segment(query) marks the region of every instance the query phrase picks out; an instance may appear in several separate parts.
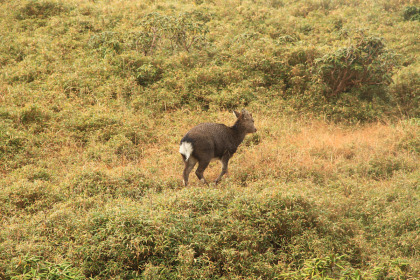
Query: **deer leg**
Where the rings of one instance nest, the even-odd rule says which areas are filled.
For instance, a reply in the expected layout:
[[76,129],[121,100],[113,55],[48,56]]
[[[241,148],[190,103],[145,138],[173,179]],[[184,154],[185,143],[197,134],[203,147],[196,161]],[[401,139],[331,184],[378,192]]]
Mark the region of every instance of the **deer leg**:
[[215,181],[216,186],[221,180],[222,176],[226,173],[227,173],[228,167],[228,162],[230,158],[228,155],[224,155],[221,159],[222,166],[222,170],[220,174],[216,180]]
[[184,168],[183,175],[184,186],[187,186],[188,184],[189,175],[192,170],[196,164],[197,162],[197,160],[195,158],[191,157],[186,161],[184,162],[185,166]]
[[205,160],[200,160],[199,163],[198,167],[195,173],[197,173],[196,174],[200,181],[204,182],[203,183],[208,185],[208,184],[203,175],[203,174],[205,170],[208,166],[210,162],[211,161],[207,159]]

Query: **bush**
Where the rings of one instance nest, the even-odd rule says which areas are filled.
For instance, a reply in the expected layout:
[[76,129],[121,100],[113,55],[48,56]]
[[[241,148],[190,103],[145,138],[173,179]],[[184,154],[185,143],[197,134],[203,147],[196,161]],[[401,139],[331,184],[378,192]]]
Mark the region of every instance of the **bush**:
[[136,32],[132,32],[129,36],[130,45],[138,51],[142,51],[144,55],[154,55],[157,50],[167,50],[172,52],[178,50],[189,52],[194,48],[198,48],[207,42],[205,37],[208,30],[204,24],[210,19],[207,15],[199,11],[194,11],[192,12],[186,12],[175,15],[168,16],[155,12],[145,15],[138,24],[141,30]]
[[406,132],[403,137],[399,140],[398,145],[398,147],[406,150],[412,153],[416,154],[420,154],[420,125],[419,127],[420,120],[418,119],[413,119],[412,121],[408,121],[407,124],[409,129],[406,129]]
[[88,170],[77,175],[73,178],[68,186],[70,193],[77,196],[81,194],[85,196],[92,197],[100,195],[111,197],[115,197],[122,196],[137,199],[142,197],[145,192],[149,189],[159,190],[162,187],[160,182],[156,180],[150,180],[147,176],[140,172],[127,172],[119,176],[111,175],[104,172]]
[[158,13],[151,13],[144,16],[138,24],[141,28],[141,30],[136,32],[132,32],[129,37],[130,43],[132,47],[138,51],[142,51],[144,55],[153,55],[156,50],[160,48],[160,44],[162,39],[165,35],[165,29],[169,18]]
[[[27,152],[30,148],[30,143],[33,138],[29,133],[13,128],[13,124],[8,124],[3,118],[0,123],[0,167],[7,170],[11,168],[17,168],[20,164],[20,160],[27,161],[31,154]],[[12,117],[16,119],[18,117]]]
[[[88,224],[82,232],[91,236],[75,241],[81,243],[76,256],[83,261],[81,265],[86,275],[102,278],[111,278],[117,275],[124,277],[133,277],[163,274],[176,278],[201,277],[223,277],[231,275],[242,277],[258,277],[271,278],[277,275],[282,268],[281,264],[285,262],[292,267],[298,267],[302,258],[314,256],[312,249],[317,248],[316,244],[320,239],[332,246],[329,239],[322,236],[334,234],[328,225],[318,224],[317,219],[319,208],[301,197],[283,197],[275,191],[269,194],[236,196],[237,194],[208,189],[197,191],[186,190],[183,195],[176,198],[168,197],[162,200],[153,201],[154,208],[124,207],[116,206],[103,211],[91,213]],[[336,235],[337,242],[346,237]],[[150,203],[145,199],[145,206]],[[285,257],[291,254],[295,257]]]
[[396,114],[400,113],[409,117],[420,117],[420,73],[416,70],[415,66],[409,66],[403,68],[393,77],[394,81],[389,87],[389,92],[392,99],[392,103],[396,104]]
[[114,32],[108,31],[107,32],[103,32],[98,34],[92,35],[88,43],[89,47],[97,50],[104,57],[108,54],[116,53],[120,53],[123,47],[123,44],[118,33]]
[[394,64],[391,53],[386,48],[382,39],[373,37],[367,37],[361,34],[353,45],[338,50],[332,53],[324,55],[322,58],[316,60],[316,73],[325,88],[323,94],[329,99],[339,99],[342,94],[346,92],[350,92],[359,98],[371,101],[376,96],[383,97],[387,87],[391,82],[391,75]]
[[21,123],[26,124],[36,123],[45,125],[45,122],[50,119],[50,115],[44,110],[35,105],[25,107],[21,112],[20,115],[20,119]]
[[112,137],[109,141],[109,145],[112,149],[116,155],[121,156],[129,160],[133,160],[138,159],[140,158],[142,154],[140,149],[135,144],[132,140],[129,139],[124,135],[119,134]]
[[288,273],[281,274],[286,279],[360,279],[362,275],[360,271],[353,268],[347,260],[345,255],[340,256],[334,255],[324,257],[305,260],[303,266],[299,269],[295,271]]
[[367,175],[377,180],[391,177],[394,173],[395,172],[401,169],[405,168],[404,163],[400,160],[396,159],[393,157],[380,157],[370,160],[368,164]]
[[12,260],[10,267],[13,267],[12,272],[6,271],[6,279],[43,279],[78,280],[86,279],[81,273],[68,262],[54,263],[46,261],[43,257],[26,255],[18,259]]
[[170,33],[169,35],[169,39],[171,43],[171,49],[178,49],[189,52],[193,47],[198,47],[206,42],[206,38],[205,37],[208,31],[204,23],[209,20],[208,16],[199,11],[195,11],[193,12],[185,12],[180,14],[176,17],[172,18],[168,29]]
[[411,6],[406,6],[403,12],[403,16],[404,20],[409,21],[416,21],[414,20],[420,21],[420,9],[419,7]]
[[[311,87],[311,78],[313,74],[311,72],[316,58],[320,56],[320,54],[318,50],[312,47],[307,48],[301,48],[290,50],[290,53],[287,54],[288,73],[285,80],[286,90],[287,96],[300,95],[305,94]],[[316,99],[316,93],[311,91],[312,99]]]
[[8,216],[17,214],[15,212],[23,211],[27,213],[35,213],[39,211],[50,209],[56,203],[62,200],[63,198],[62,194],[50,184],[41,180],[35,181],[19,180],[13,184],[6,190],[0,190],[0,201],[8,206],[9,211],[4,214]]
[[161,66],[155,63],[155,64],[151,63],[147,63],[142,65],[136,69],[134,70],[136,79],[138,84],[142,86],[147,86],[154,83],[158,81],[162,78],[163,70]]
[[16,38],[11,37],[7,38],[8,37],[3,37],[1,42],[0,45],[0,54],[1,52],[0,64],[1,66],[5,66],[9,64],[17,63],[22,61],[27,57],[30,52],[35,50],[30,50],[30,48],[28,48],[28,42],[18,42],[17,43]]
[[118,134],[121,124],[121,120],[114,116],[110,116],[104,112],[98,112],[95,110],[91,110],[93,111],[89,112],[75,116],[70,116],[72,117],[64,121],[64,125],[74,138],[80,141],[85,144],[95,136],[98,140],[106,142],[114,135]]
[[32,0],[27,2],[24,6],[18,9],[15,13],[16,13],[15,17],[19,20],[39,18],[41,19],[45,19],[50,17],[59,15],[64,12],[68,12],[69,8],[63,4],[58,2],[46,1]]

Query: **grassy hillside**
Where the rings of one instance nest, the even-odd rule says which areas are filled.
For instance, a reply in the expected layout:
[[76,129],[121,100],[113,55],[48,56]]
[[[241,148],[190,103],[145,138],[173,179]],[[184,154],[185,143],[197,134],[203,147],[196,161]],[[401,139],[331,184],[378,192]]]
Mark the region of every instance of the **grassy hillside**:
[[[269,1],[118,1],[0,0],[0,279],[221,279],[416,279],[420,272],[420,157],[419,99],[420,81],[418,54],[420,9],[418,1],[273,0]],[[228,174],[219,185],[202,186],[192,173],[189,187],[181,186],[183,165],[178,149],[180,139],[193,126],[202,122],[234,123],[232,110],[244,107],[253,113],[258,132],[247,137],[231,161]],[[212,163],[204,176],[213,181],[219,172],[219,163]]]

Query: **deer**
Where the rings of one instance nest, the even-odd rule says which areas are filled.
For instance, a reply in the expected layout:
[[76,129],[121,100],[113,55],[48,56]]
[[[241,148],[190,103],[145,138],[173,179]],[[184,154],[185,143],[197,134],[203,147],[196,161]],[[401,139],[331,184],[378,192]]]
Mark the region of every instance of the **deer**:
[[179,151],[185,164],[183,174],[183,180],[184,186],[188,185],[189,174],[198,162],[198,166],[195,173],[200,181],[207,185],[209,185],[203,174],[209,164],[213,160],[219,160],[222,164],[222,169],[220,174],[215,181],[216,186],[220,182],[223,175],[227,173],[228,167],[228,162],[237,150],[238,146],[242,143],[246,135],[250,133],[255,133],[257,130],[254,125],[254,120],[251,113],[244,109],[240,112],[236,111],[233,112],[237,119],[235,123],[229,127],[223,124],[217,123],[203,123],[196,126],[189,130],[181,140]]

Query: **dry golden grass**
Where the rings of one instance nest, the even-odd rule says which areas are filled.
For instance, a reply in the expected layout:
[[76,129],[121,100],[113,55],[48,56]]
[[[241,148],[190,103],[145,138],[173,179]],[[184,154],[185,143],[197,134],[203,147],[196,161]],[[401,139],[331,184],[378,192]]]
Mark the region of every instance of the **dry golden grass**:
[[[399,143],[410,133],[419,135],[418,126],[412,126],[409,131],[404,127],[408,125],[403,122],[393,125],[378,123],[347,127],[316,120],[288,120],[283,117],[264,116],[257,113],[256,117],[257,135],[248,135],[230,162],[229,173],[224,177],[241,181],[241,174],[247,174],[251,181],[266,177],[281,178],[285,181],[315,176],[324,183],[331,179],[348,176],[348,168],[364,165],[375,159],[391,157],[403,159],[405,164],[414,168],[417,166],[415,154],[400,147]],[[143,147],[144,154],[138,162],[131,162],[122,159],[120,168],[132,168],[141,170],[148,176],[170,181],[177,180],[180,185],[183,166],[181,158],[178,154],[179,142],[183,135],[192,127],[202,122],[212,121],[232,125],[234,118],[230,112],[226,111],[211,114],[211,118],[205,113],[186,114],[178,111],[171,119],[167,118],[161,121],[160,125],[171,128],[170,133],[157,135],[156,142]],[[220,171],[220,162],[212,162],[204,175],[210,180],[215,179]],[[200,185],[195,175],[191,173],[192,185]],[[182,122],[176,120],[184,117]]]

